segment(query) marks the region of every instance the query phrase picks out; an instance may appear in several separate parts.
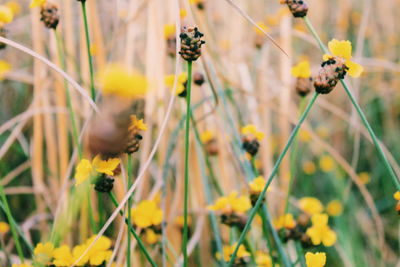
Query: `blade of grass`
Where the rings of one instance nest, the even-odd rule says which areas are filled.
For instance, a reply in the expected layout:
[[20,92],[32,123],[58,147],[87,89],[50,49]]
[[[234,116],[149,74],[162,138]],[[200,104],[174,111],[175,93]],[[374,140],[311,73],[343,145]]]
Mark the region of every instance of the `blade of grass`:
[[[132,157],[130,153],[128,153],[127,162],[127,171],[128,185],[128,189],[131,185],[132,181],[132,168],[131,164],[132,160]],[[131,236],[128,232],[127,240],[128,244],[127,245],[127,267],[130,267],[131,261]],[[128,210],[127,212],[128,214],[128,225],[132,225],[131,222],[131,212],[132,198],[130,198],[129,197],[127,206]]]

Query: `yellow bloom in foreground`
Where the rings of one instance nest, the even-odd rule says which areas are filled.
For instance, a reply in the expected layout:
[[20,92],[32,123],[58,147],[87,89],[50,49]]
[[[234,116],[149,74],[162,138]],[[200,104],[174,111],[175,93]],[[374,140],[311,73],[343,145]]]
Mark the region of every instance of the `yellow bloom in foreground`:
[[[185,91],[186,89],[187,78],[187,74],[184,72],[178,75],[176,89],[175,93],[178,95]],[[172,74],[165,77],[165,84],[167,87],[172,89],[174,85],[175,75]]]
[[207,131],[202,132],[200,136],[200,139],[202,143],[207,143],[213,139],[214,137],[214,132],[210,130],[205,130]]
[[8,62],[1,60],[0,61],[0,80],[3,80],[5,75],[6,74],[11,70],[11,66]]
[[256,261],[255,259],[256,265],[256,267],[272,267],[272,260],[270,256],[266,253],[262,251],[257,251],[256,256]]
[[326,214],[314,214],[311,219],[312,225],[311,227],[307,229],[306,234],[310,237],[313,244],[314,245],[318,245],[322,243],[327,247],[331,246],[336,242],[337,238],[336,233],[329,227],[328,222],[328,215]]
[[176,26],[173,24],[168,24],[164,25],[164,38],[167,39],[175,36],[176,30]]
[[318,252],[316,253],[307,252],[305,255],[306,263],[307,267],[321,267],[325,266],[326,262],[326,255],[327,254]]
[[[261,193],[266,184],[266,181],[263,176],[258,176],[258,177],[253,180],[253,181],[249,183],[251,193],[255,193],[257,194]],[[268,189],[270,189],[269,187]]]
[[34,267],[32,265],[24,263],[20,264],[13,264],[12,267]]
[[315,164],[311,161],[305,161],[303,165],[303,169],[304,173],[309,174],[307,175],[311,175],[315,173],[316,169],[316,168]]
[[304,197],[300,199],[299,200],[299,208],[310,215],[312,215],[317,214],[322,212],[324,208],[321,202],[317,198],[311,197]]
[[19,3],[15,1],[10,1],[6,3],[6,6],[11,9],[12,12],[14,16],[19,14],[21,11],[21,7]]
[[338,200],[332,200],[334,201],[329,202],[326,208],[327,213],[331,216],[339,216],[341,215],[343,211],[343,207],[342,203]]
[[[338,41],[340,40],[334,39],[328,43],[329,50],[333,56],[341,57],[341,58],[345,59],[345,65],[349,68],[347,72],[348,72],[350,76],[355,78],[360,76],[361,75],[363,71],[363,67],[357,63],[351,61],[352,55],[352,45],[350,41],[346,40]],[[328,55],[324,55],[324,60],[326,60],[330,58],[332,56]]]
[[293,67],[291,71],[293,76],[297,78],[308,78],[311,76],[311,72],[310,65],[309,61],[305,60],[298,63],[298,64]]
[[367,184],[369,183],[371,179],[369,173],[367,172],[362,172],[358,174],[360,180],[363,184]]
[[46,0],[32,0],[30,4],[30,8],[38,7],[44,4],[45,2],[46,4]]
[[393,196],[395,200],[396,200],[400,201],[400,191],[396,191],[398,192],[395,192]]
[[147,229],[145,233],[145,239],[147,243],[151,245],[157,243],[159,239],[159,235],[158,235],[151,229]]
[[118,158],[111,158],[107,160],[102,160],[99,154],[93,160],[92,164],[94,169],[98,172],[101,173],[103,173],[109,175],[114,175],[114,172],[113,171],[117,168],[120,163],[120,159]]
[[[224,261],[228,262],[235,249],[237,244],[236,243],[231,246],[224,246],[223,249],[223,257]],[[250,255],[250,254],[243,245],[240,245],[238,250],[237,253],[237,258],[242,258],[249,257]],[[216,254],[216,255],[219,260],[221,257],[219,253]]]
[[[73,264],[73,257],[70,249],[67,245],[63,245],[60,247],[55,249],[53,253],[54,261],[53,259],[53,264],[58,267],[59,266],[69,266]],[[81,264],[77,266],[81,266],[84,264]]]
[[147,126],[142,119],[139,120],[135,115],[131,115],[130,117],[131,119],[131,123],[129,127],[129,131],[137,130],[141,130],[145,131],[147,130]]
[[4,5],[0,5],[0,24],[4,24],[12,22],[14,16],[12,11],[8,6]]
[[112,64],[107,67],[105,71],[101,72],[100,79],[102,85],[101,87],[103,94],[108,95],[114,95],[126,98],[134,98],[142,96],[146,93],[148,85],[146,78],[142,75],[136,73],[118,64]]
[[162,223],[163,217],[163,211],[158,207],[156,202],[153,200],[144,200],[139,203],[136,207],[131,210],[131,217],[134,224],[139,227],[144,228],[149,227],[153,225],[159,225]]
[[79,185],[85,181],[89,178],[91,173],[93,169],[91,164],[89,160],[85,159],[82,159],[77,166],[76,169],[75,175],[76,185]]
[[45,264],[49,263],[53,256],[54,249],[54,245],[50,242],[45,242],[47,243],[38,243],[35,248],[34,251],[35,261],[39,262],[37,263]]
[[333,171],[336,165],[335,162],[331,156],[325,155],[321,157],[319,161],[319,165],[322,171],[327,172]]
[[[103,262],[107,262],[111,259],[112,251],[110,250],[111,244],[111,240],[105,236],[101,236],[89,251],[87,255],[88,255],[88,258],[90,265],[100,266]],[[94,240],[96,236],[92,236],[92,237],[88,239],[85,243],[84,248],[86,249]]]
[[218,211],[227,214],[234,212],[239,213],[244,213],[248,211],[251,207],[251,203],[249,198],[245,196],[242,196],[238,197],[238,192],[234,191],[227,196],[225,196],[218,198],[214,205],[207,206],[209,210]]
[[288,214],[283,215],[279,217],[279,218],[274,221],[274,224],[275,228],[279,229],[283,228],[292,229],[296,226],[296,223],[292,214],[288,213]]
[[251,124],[249,124],[241,128],[241,134],[244,135],[253,135],[256,139],[260,141],[264,138],[265,134],[262,132],[257,130],[256,126]]
[[8,232],[10,228],[8,224],[5,222],[0,222],[0,234],[4,234]]

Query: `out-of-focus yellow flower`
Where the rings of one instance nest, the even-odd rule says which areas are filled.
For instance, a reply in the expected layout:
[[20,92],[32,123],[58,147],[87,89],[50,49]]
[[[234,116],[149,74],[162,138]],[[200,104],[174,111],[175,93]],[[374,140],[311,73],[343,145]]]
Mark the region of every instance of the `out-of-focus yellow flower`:
[[164,38],[167,39],[172,38],[170,37],[175,37],[176,29],[176,28],[175,24],[168,24],[164,25]]
[[0,5],[0,25],[2,24],[6,24],[12,22],[14,16],[12,11],[8,6],[4,5]]
[[0,235],[4,234],[8,232],[10,228],[8,224],[5,222],[0,222]]
[[[352,55],[352,45],[350,41],[346,40],[338,41],[340,40],[334,39],[328,43],[329,50],[333,56],[341,57],[341,58],[345,59],[345,65],[349,68],[347,72],[348,72],[350,76],[355,78],[359,77],[362,73],[363,71],[363,67],[357,63],[351,61]],[[332,57],[329,55],[324,55],[322,59],[327,60]]]
[[16,1],[8,1],[6,4],[7,7],[10,8],[14,16],[18,15],[21,11],[21,7],[19,3]]
[[304,197],[300,199],[299,200],[299,205],[300,209],[310,215],[312,215],[317,214],[322,212],[324,208],[321,202],[321,201],[316,198],[312,197]]
[[[184,216],[180,215],[176,217],[175,220],[175,224],[181,228],[184,226]],[[192,219],[190,215],[189,217],[188,215],[187,220],[188,225],[191,225],[192,221]]]
[[[61,247],[55,249],[53,253],[54,261],[53,259],[53,264],[58,267],[59,266],[71,266],[69,265],[73,264],[73,257],[70,248],[66,245],[59,246]],[[81,264],[77,266],[81,266],[85,264],[85,263]]]
[[293,67],[292,68],[291,72],[294,77],[299,78],[308,78],[311,76],[311,72],[310,65],[309,61],[305,60],[298,63],[298,64]]
[[214,132],[210,130],[205,130],[207,131],[202,132],[200,136],[200,139],[202,143],[207,143],[212,140],[213,140],[215,135],[214,136]]
[[334,200],[330,202],[329,202],[326,208],[327,213],[331,216],[339,216],[341,215],[343,211],[343,207],[342,203],[338,200]]
[[[182,72],[182,73],[178,75],[176,91],[174,92],[178,95],[185,91],[186,89],[187,78],[187,74],[184,72]],[[165,77],[165,84],[167,87],[172,89],[174,85],[175,75],[172,74]]]
[[315,253],[307,252],[305,255],[306,263],[307,267],[321,267],[325,266],[326,262],[326,254],[324,253],[319,252]]
[[121,65],[117,64],[110,64],[105,70],[101,72],[99,77],[103,94],[108,95],[114,95],[125,98],[136,98],[142,96],[147,92],[148,84],[147,80],[144,76],[129,70]]
[[180,10],[180,18],[183,19],[187,16],[187,10],[183,8],[181,9]]
[[[264,177],[263,176],[259,176],[254,179],[254,180],[249,183],[251,193],[254,194],[260,194],[265,186],[266,185],[266,181]],[[270,187],[266,190],[270,191],[271,188]]]
[[335,162],[331,156],[327,155],[323,155],[320,159],[319,162],[319,166],[321,170],[325,172],[329,172],[333,171],[336,165]]
[[298,134],[299,134],[299,140],[302,142],[307,143],[311,141],[311,136],[308,130],[301,129]]
[[256,261],[255,259],[256,265],[256,267],[272,267],[272,260],[270,256],[266,253],[262,251],[257,251],[256,256]]
[[147,130],[147,126],[142,119],[139,120],[135,115],[131,115],[130,117],[131,119],[131,123],[128,129],[129,129],[129,131],[137,130],[141,130],[145,131]]
[[242,214],[248,211],[251,207],[251,203],[248,197],[244,196],[242,196],[238,197],[238,192],[236,191],[232,191],[228,196],[224,196],[217,199],[214,205],[207,206],[209,210],[217,211],[221,212],[225,214],[229,214],[234,212],[237,213]]
[[109,175],[114,175],[114,172],[113,171],[117,168],[120,163],[120,159],[118,158],[111,158],[107,160],[102,160],[100,155],[98,155],[93,159],[92,163],[93,167],[97,172],[102,173]]
[[369,183],[371,179],[369,173],[367,172],[362,172],[358,174],[360,180],[363,184],[367,184]]
[[329,227],[328,222],[328,215],[326,214],[314,214],[311,219],[312,225],[311,227],[307,229],[306,234],[310,237],[313,244],[314,245],[318,245],[322,243],[327,247],[331,246],[336,242],[337,238],[336,233]]
[[291,213],[287,213],[287,214],[281,216],[275,220],[274,219],[274,224],[275,228],[279,229],[283,228],[292,229],[296,226],[296,223],[292,214]]
[[11,66],[8,62],[1,60],[0,61],[0,80],[3,80],[5,75],[6,74],[11,70]]
[[48,264],[51,260],[53,256],[54,249],[54,245],[50,242],[45,242],[47,243],[38,243],[35,248],[34,251],[35,261],[42,264]]
[[[269,30],[268,26],[266,25],[262,22],[258,22],[257,25],[259,27],[260,27],[263,31],[268,32]],[[259,35],[264,35],[264,34],[260,29],[256,27],[254,27],[255,32]]]
[[12,267],[34,267],[32,265],[24,263],[20,264],[12,264]]
[[[228,262],[235,249],[237,244],[236,243],[231,246],[224,246],[223,249],[223,257],[224,261]],[[241,258],[245,258],[250,256],[250,254],[243,245],[240,245],[238,251],[237,250],[237,255],[236,257],[240,259]],[[221,259],[221,255],[217,251],[216,256],[219,259]]]
[[260,141],[264,138],[265,134],[262,132],[257,130],[256,126],[252,124],[249,124],[241,128],[241,134],[244,135],[253,135],[256,139]]
[[93,169],[91,164],[89,160],[85,159],[82,159],[77,166],[76,169],[75,175],[76,185],[77,186],[84,182],[85,181],[89,178],[91,173]]
[[398,192],[395,192],[393,196],[395,200],[396,200],[400,201],[400,191],[396,191]]
[[44,0],[31,0],[30,7],[31,8],[39,7],[40,6],[46,3],[48,1]]
[[303,169],[304,173],[309,174],[307,175],[311,175],[314,174],[316,170],[316,166],[315,166],[314,162],[308,160],[303,163]]
[[93,43],[92,43],[90,47],[90,52],[92,56],[96,56],[98,53],[98,45],[97,45]]
[[159,225],[162,223],[163,217],[163,211],[158,207],[156,202],[153,200],[144,200],[139,203],[135,208],[132,208],[131,213],[131,217],[134,224],[139,227],[144,228],[149,227],[153,225]]
[[145,233],[145,239],[147,243],[151,245],[157,243],[159,239],[159,235],[158,235],[151,229],[147,229]]
[[189,0],[190,4],[196,4],[203,3],[204,0],[190,0],[190,2]]
[[329,135],[329,131],[327,127],[323,126],[319,126],[316,128],[316,132],[319,137],[323,139],[327,138]]

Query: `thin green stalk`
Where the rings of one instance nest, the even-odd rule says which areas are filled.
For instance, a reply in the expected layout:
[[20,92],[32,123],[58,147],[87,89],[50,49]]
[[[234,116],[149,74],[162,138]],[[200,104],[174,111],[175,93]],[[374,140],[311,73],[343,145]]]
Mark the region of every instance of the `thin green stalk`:
[[[132,167],[131,165],[132,161],[132,157],[130,153],[129,152],[127,159],[127,174],[128,178],[127,185],[128,183],[128,188],[130,188],[132,183]],[[130,267],[131,265],[131,236],[128,232],[127,243],[128,241],[127,248],[127,267]],[[131,207],[132,201],[131,196],[128,200],[128,212],[127,210],[128,216],[128,224],[129,226],[132,225],[131,222]]]
[[93,100],[95,100],[95,96],[94,77],[94,70],[92,57],[91,52],[91,47],[89,31],[87,16],[86,7],[86,0],[82,0],[84,1],[81,1],[83,17],[84,21],[85,31],[86,42],[88,58],[90,73],[90,81],[91,95]]
[[[130,225],[127,218],[124,218],[124,220],[128,227],[130,231],[136,240],[138,244],[139,247],[151,265],[151,266],[155,267],[157,266],[156,264],[151,257],[144,244],[134,229],[131,224]],[[109,194],[109,195],[115,207],[118,207],[119,204],[115,196],[111,191]],[[122,211],[120,209],[120,212],[119,212],[122,217],[124,217],[124,215]]]
[[296,241],[295,244],[296,249],[298,258],[298,260],[300,263],[301,267],[307,267],[306,264],[304,256],[304,252],[301,244],[299,241]]
[[0,185],[0,196],[2,200],[4,207],[4,211],[6,215],[7,219],[9,223],[13,239],[15,243],[16,249],[21,262],[23,263],[24,261],[24,257],[21,244],[20,243],[18,236],[17,230],[15,226],[16,225],[12,223],[14,220],[9,207],[7,199],[5,194],[3,185],[1,183]]
[[[302,124],[306,118],[309,113],[319,94],[315,92],[307,107],[305,111],[300,118],[298,123],[293,130],[289,139],[283,150],[275,164],[270,176],[269,177],[266,184],[263,189],[256,202],[255,205],[250,212],[249,218],[245,226],[243,231],[240,236],[235,249],[232,255],[228,266],[232,266],[236,257],[239,247],[245,238],[246,235],[250,228],[250,226],[255,216],[263,201],[262,201],[269,186],[278,171],[280,165],[282,161],[294,140]],[[285,266],[290,266],[289,264]]]
[[[340,81],[344,88],[352,103],[360,117],[364,125],[367,129],[370,135],[374,145],[380,157],[389,173],[391,178],[396,186],[397,190],[400,190],[400,182],[396,175],[387,158],[374,131],[373,130],[361,108],[354,97],[349,89],[348,85],[345,80],[340,80]],[[304,17],[304,20],[309,30],[318,43],[319,47],[325,53],[330,53],[326,47],[322,42],[318,35],[313,26],[307,17]]]
[[[69,113],[70,118],[72,127],[72,134],[73,140],[78,150],[79,159],[82,159],[83,155],[78,133],[77,127],[74,110],[73,109],[72,101],[67,81],[64,78],[64,84],[67,101],[67,106]],[[63,71],[66,71],[66,67],[64,55],[60,36],[56,30],[54,30],[54,32],[56,40],[58,53],[60,60],[61,66]]]
[[88,210],[89,216],[89,220],[92,232],[92,233],[96,233],[97,231],[97,225],[95,221],[94,216],[93,209],[91,203],[91,193],[89,189],[87,192]]
[[191,113],[191,93],[192,71],[192,62],[188,60],[188,68],[187,93],[186,99],[187,103],[186,127],[185,136],[185,157],[184,192],[184,218],[183,237],[183,241],[182,246],[184,262],[184,267],[188,265],[187,247],[188,237],[188,200],[189,192],[188,194],[189,186],[189,140],[190,121]]

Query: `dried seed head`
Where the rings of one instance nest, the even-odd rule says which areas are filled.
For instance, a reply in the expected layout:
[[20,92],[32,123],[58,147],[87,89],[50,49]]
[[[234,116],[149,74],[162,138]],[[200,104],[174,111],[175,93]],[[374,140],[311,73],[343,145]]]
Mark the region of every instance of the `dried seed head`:
[[251,136],[244,136],[242,140],[242,146],[244,150],[254,157],[258,152],[260,145],[259,141],[255,138]]
[[327,94],[331,92],[335,87],[339,80],[344,78],[348,69],[348,68],[345,64],[345,59],[338,57],[332,57],[322,63],[320,68],[319,73],[315,78],[314,82],[314,86],[317,92],[321,94]]
[[56,28],[59,22],[59,16],[58,9],[57,5],[54,4],[49,2],[45,2],[41,7],[41,12],[40,10],[41,18],[41,19],[47,28],[53,29],[57,29]]
[[235,213],[230,213],[232,214],[222,214],[221,217],[221,223],[227,225],[231,227],[237,227],[242,230],[243,230],[247,222],[247,218],[248,219],[246,215],[239,215]]
[[284,0],[280,2],[284,4],[286,3],[288,5],[289,9],[295,18],[296,17],[304,17],[307,15],[308,9],[308,5],[306,1],[304,0]]
[[309,215],[305,213],[301,213],[298,217],[297,219],[297,223],[299,226],[306,227],[309,225],[310,221],[310,217]]
[[296,91],[299,96],[303,97],[309,94],[311,90],[312,84],[312,77],[306,78],[299,77],[298,79],[297,77],[295,88]]
[[[0,36],[6,38],[7,36],[7,31],[4,27],[0,27]],[[0,42],[0,49],[2,49],[6,48],[6,44],[2,42]]]
[[193,80],[195,84],[201,86],[205,81],[204,75],[203,74],[199,72],[195,72],[193,76]]
[[187,61],[194,61],[198,59],[201,55],[201,46],[206,42],[200,39],[204,36],[201,32],[199,32],[197,27],[188,27],[184,26],[181,31],[180,37],[181,41],[181,51],[179,52],[183,59]]
[[166,39],[166,47],[167,55],[174,58],[176,54],[176,40],[175,36],[171,36]]
[[99,192],[105,193],[109,193],[113,188],[113,186],[114,178],[110,176],[105,175],[101,175],[97,180],[95,184],[95,190]]
[[134,153],[138,151],[140,147],[140,143],[143,138],[140,134],[136,134],[134,135],[130,135],[130,137],[128,139],[126,151],[126,153],[130,154]]

